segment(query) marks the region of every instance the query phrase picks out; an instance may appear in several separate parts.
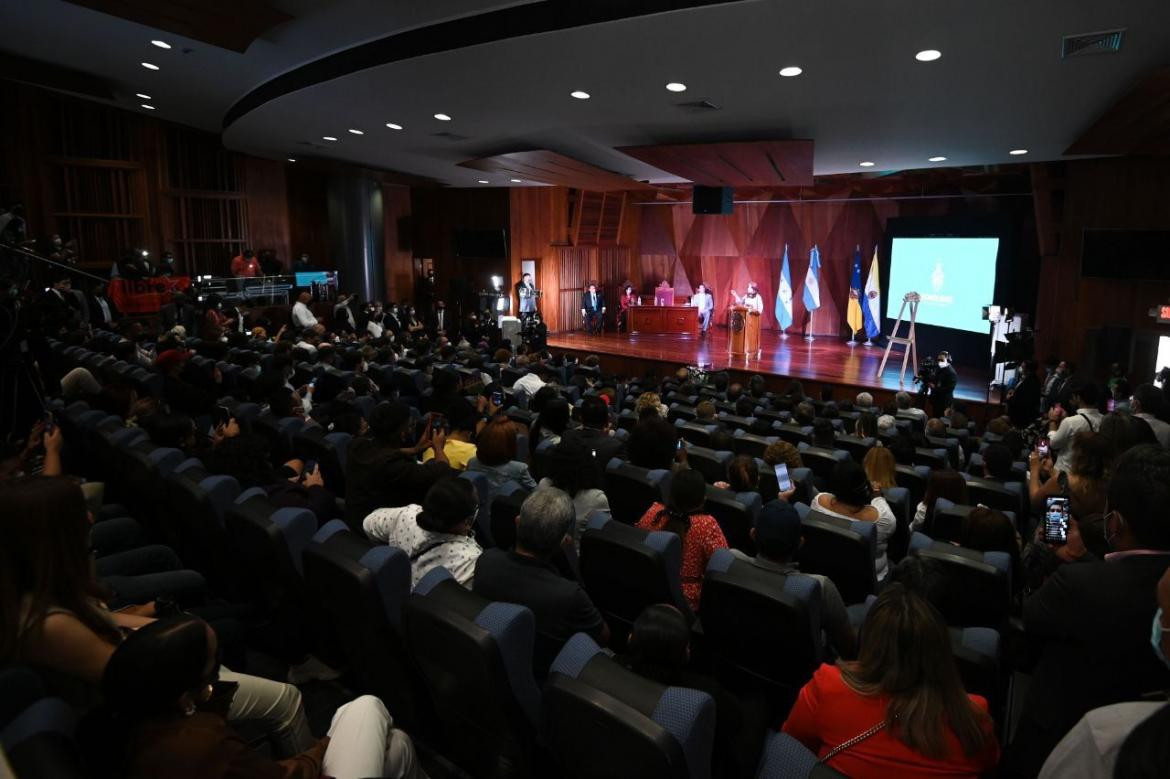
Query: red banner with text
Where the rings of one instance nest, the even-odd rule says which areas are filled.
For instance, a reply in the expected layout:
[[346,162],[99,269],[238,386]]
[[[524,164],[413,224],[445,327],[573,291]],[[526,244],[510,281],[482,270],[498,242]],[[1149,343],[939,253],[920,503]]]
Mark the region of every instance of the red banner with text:
[[109,297],[124,315],[140,315],[157,313],[162,306],[170,302],[172,292],[187,290],[190,286],[190,278],[186,276],[159,277],[149,279],[133,280],[119,278],[110,280],[108,288]]

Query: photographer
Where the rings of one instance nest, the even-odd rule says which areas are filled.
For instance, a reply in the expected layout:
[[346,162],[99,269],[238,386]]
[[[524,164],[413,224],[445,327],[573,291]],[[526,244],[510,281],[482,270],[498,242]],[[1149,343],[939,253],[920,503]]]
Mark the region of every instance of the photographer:
[[924,389],[928,388],[932,400],[934,416],[941,418],[953,400],[953,396],[957,383],[957,372],[951,363],[949,353],[945,351],[940,351],[937,357],[936,367],[931,365],[931,370],[927,372],[925,361],[920,373]]

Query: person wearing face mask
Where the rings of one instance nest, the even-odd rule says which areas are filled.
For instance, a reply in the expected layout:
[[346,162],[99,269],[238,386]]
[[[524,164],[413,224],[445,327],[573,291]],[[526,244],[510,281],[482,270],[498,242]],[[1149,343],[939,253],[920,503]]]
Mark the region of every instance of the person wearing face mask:
[[[453,473],[445,452],[446,434],[442,429],[432,430],[429,421],[416,440],[415,431],[417,426],[409,406],[399,401],[388,401],[378,405],[370,414],[368,433],[351,440],[346,459],[346,523],[357,532],[361,533],[363,520],[376,509],[423,503],[426,493],[437,480]],[[419,455],[433,446],[434,458],[425,463],[419,463]]]
[[[1170,452],[1150,443],[1129,449],[1118,461],[1109,486],[1103,530],[1110,551],[1103,559],[1062,565],[1023,605],[1024,634],[1039,655],[1014,741],[1006,752],[1002,776],[1035,776],[1047,756],[1083,715],[1095,708],[1124,701],[1137,700],[1149,691],[1170,688],[1170,670],[1150,648],[1151,619],[1157,609],[1155,590],[1170,565],[1170,521],[1165,510],[1170,503]],[[1070,528],[1070,557],[1090,558]]]
[[930,392],[935,417],[943,417],[947,408],[951,405],[957,382],[957,373],[951,362],[949,353],[945,351],[940,351],[937,357],[937,368],[935,375],[930,384]]

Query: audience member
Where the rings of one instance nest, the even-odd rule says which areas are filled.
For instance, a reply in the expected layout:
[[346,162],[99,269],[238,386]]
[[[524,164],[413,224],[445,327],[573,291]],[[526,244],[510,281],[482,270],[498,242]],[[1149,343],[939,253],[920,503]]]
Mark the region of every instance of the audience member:
[[1067,472],[1070,468],[1074,447],[1074,438],[1077,433],[1085,430],[1094,431],[1099,429],[1103,414],[1096,407],[1099,397],[1098,388],[1093,382],[1083,379],[1070,379],[1067,388],[1071,412],[1058,403],[1048,413],[1048,441],[1052,451],[1056,453],[1056,469]]
[[879,581],[884,579],[888,571],[887,544],[896,527],[896,519],[885,498],[879,494],[874,494],[869,478],[862,466],[850,459],[836,463],[828,483],[828,491],[820,493],[813,501],[812,508],[827,515],[852,520],[876,523],[875,573]]
[[[466,470],[468,464],[477,454],[477,447],[475,441],[475,432],[479,419],[474,409],[466,399],[458,397],[447,406],[445,420],[449,428],[443,448],[449,466],[458,471]],[[424,463],[435,459],[434,449],[432,445],[423,452],[422,459]]]
[[627,443],[629,462],[636,466],[648,469],[671,469],[678,454],[679,434],[675,427],[656,413],[646,418],[641,419],[633,429]]
[[902,416],[915,419],[924,424],[928,416],[925,410],[918,408],[913,405],[913,398],[908,392],[900,391],[894,395],[897,411]]
[[578,543],[588,521],[589,515],[595,511],[610,511],[607,495],[603,491],[602,464],[597,457],[578,440],[566,440],[555,446],[549,454],[547,465],[548,475],[539,482],[539,488],[554,487],[563,491],[573,500],[576,519],[574,538]]
[[601,397],[587,395],[582,401],[580,409],[581,429],[566,429],[562,435],[562,441],[575,441],[592,452],[596,452],[596,458],[603,469],[611,458],[626,456],[627,444],[615,435],[610,424],[609,407]]
[[467,472],[481,473],[486,476],[493,490],[508,481],[515,481],[525,489],[534,490],[537,485],[530,473],[527,463],[517,459],[517,438],[519,430],[516,424],[504,416],[495,416],[481,431],[477,439],[476,456],[467,463]]
[[918,503],[911,525],[914,530],[925,530],[928,534],[932,527],[932,520],[937,500],[941,498],[957,505],[965,505],[969,502],[967,486],[963,475],[952,469],[931,471],[923,500]]
[[893,454],[888,448],[876,446],[868,451],[863,460],[863,467],[870,482],[872,490],[875,494],[897,486],[896,477],[896,462]]
[[787,466],[790,472],[794,469],[804,467],[799,451],[795,445],[783,440],[777,440],[765,449],[763,459],[766,464],[772,466],[783,463]]
[[1164,402],[1164,396],[1161,390],[1151,383],[1144,383],[1136,387],[1130,400],[1130,411],[1134,417],[1144,420],[1152,429],[1160,445],[1164,448],[1170,448],[1170,424],[1162,419],[1165,413]]

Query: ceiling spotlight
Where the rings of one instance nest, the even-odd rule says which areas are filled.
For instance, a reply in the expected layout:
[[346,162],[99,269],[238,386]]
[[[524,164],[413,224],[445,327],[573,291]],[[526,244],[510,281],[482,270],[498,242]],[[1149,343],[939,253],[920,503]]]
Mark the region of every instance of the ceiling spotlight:
[[930,162],[939,162],[946,161],[947,157],[943,156],[933,156],[927,159]]
[[334,142],[338,140],[336,137],[332,136],[323,136],[323,140],[327,141]]
[[156,110],[154,106],[147,104],[143,103],[145,104],[141,104],[141,107],[148,110]]
[[149,70],[156,71],[160,70],[159,66],[148,62],[141,62],[141,66]]
[[392,123],[386,123],[386,127],[393,130],[402,130],[403,128],[400,124]]
[[489,182],[489,180],[478,180],[478,183],[483,184],[488,184]]
[[678,82],[671,82],[666,85],[666,90],[674,92],[684,92],[687,88],[685,84]]
[[779,71],[779,75],[783,77],[794,77],[799,75],[803,72],[801,67],[795,66],[789,66],[783,68]]
[[364,131],[357,129],[349,128],[348,132],[355,135],[364,135]]
[[522,180],[517,178],[514,178],[510,179],[511,183],[522,183]]
[[917,52],[915,56],[915,60],[922,62],[929,62],[937,60],[942,56],[940,51],[932,49],[928,49]]
[[863,161],[859,163],[860,167],[872,167],[876,164],[875,163],[871,161]]
[[153,40],[149,42],[158,48],[168,50],[172,48],[172,46],[164,41],[160,40]]
[[438,113],[434,114],[434,119],[441,121],[451,121],[451,117],[444,113]]
[[581,90],[577,90],[570,93],[571,97],[582,100],[588,99],[592,96],[590,94]]
[[152,96],[142,93],[136,93],[136,97],[145,100],[150,100]]
[[1024,155],[1028,153],[1028,149],[1014,149],[1009,151],[1009,155],[1016,156]]

